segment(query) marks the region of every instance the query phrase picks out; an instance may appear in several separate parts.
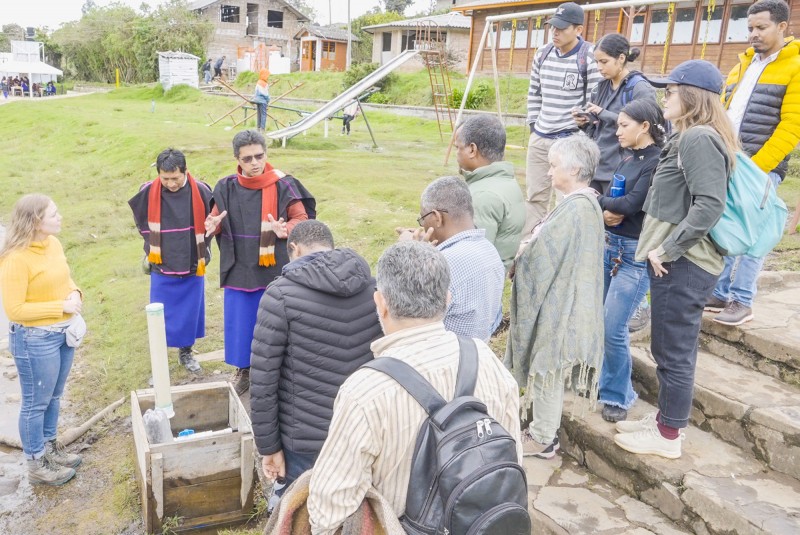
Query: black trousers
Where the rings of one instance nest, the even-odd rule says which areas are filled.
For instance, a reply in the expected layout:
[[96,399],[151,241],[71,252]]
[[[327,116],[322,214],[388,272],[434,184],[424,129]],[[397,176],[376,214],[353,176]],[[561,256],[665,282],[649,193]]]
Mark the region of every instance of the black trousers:
[[669,273],[660,277],[655,276],[651,265],[648,261],[648,274],[650,278],[651,304],[651,352],[657,364],[657,376],[659,381],[658,408],[660,412],[659,421],[664,425],[676,428],[687,427],[692,405],[698,345],[703,309],[719,277],[708,272],[683,257],[675,261],[662,264]]
[[345,132],[345,128],[348,134],[350,131],[350,124],[354,118],[354,115],[344,114],[343,117],[343,121],[342,132]]

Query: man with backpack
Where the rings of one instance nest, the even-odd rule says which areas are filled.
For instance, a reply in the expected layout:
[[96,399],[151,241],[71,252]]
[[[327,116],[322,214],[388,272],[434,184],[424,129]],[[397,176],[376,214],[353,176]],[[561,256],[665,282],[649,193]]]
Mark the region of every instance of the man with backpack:
[[[788,28],[789,8],[783,0],[760,0],[748,8],[748,24],[751,46],[740,57],[740,62],[729,74],[722,100],[744,150],[758,167],[770,176],[776,189],[786,175],[790,153],[800,140],[800,42],[792,37],[785,37]],[[742,256],[726,256],[724,269],[712,295],[705,307],[706,311],[719,312],[713,321],[734,327],[753,319],[752,304],[757,291],[756,281],[765,257]]]
[[[307,506],[314,535],[331,535],[360,505],[368,489],[374,488],[389,502],[409,533],[409,516],[423,532],[464,533],[471,526],[497,526],[496,521],[505,522],[503,531],[479,531],[512,534],[530,533],[525,478],[520,465],[522,457],[519,422],[519,393],[515,380],[483,341],[463,338],[445,330],[442,320],[447,306],[450,275],[446,258],[428,243],[404,240],[388,248],[379,259],[376,271],[377,287],[375,298],[378,314],[385,336],[372,344],[375,362],[386,360],[385,365],[361,367],[342,384],[336,400],[328,437],[314,466]],[[454,489],[452,474],[440,470],[442,454],[462,471]],[[485,482],[495,493],[479,492],[479,500],[469,500],[476,488],[469,482]],[[510,483],[501,485],[489,480],[499,476]],[[425,447],[416,451],[418,436]],[[437,441],[439,433],[452,433]],[[448,511],[459,511],[451,518]]]
[[592,46],[581,37],[584,27],[584,13],[582,8],[574,2],[567,2],[559,5],[555,14],[546,22],[550,27],[552,42],[538,50],[533,59],[528,96],[528,108],[527,121],[531,133],[528,146],[526,174],[527,198],[524,234],[529,234],[548,212],[552,191],[552,182],[548,175],[549,166],[548,153],[551,146],[558,138],[570,136],[578,131],[571,112],[573,108],[585,108],[591,92],[601,79],[592,51]]

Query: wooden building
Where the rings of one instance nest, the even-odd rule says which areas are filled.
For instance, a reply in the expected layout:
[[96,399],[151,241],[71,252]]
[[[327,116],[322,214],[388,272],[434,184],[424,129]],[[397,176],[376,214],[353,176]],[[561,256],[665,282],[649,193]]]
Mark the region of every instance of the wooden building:
[[215,59],[224,55],[226,59],[226,69],[237,64],[237,59],[242,59],[245,54],[263,44],[272,50],[279,50],[282,56],[291,58],[296,67],[300,56],[294,37],[301,28],[309,19],[285,0],[196,0],[189,5],[189,9],[196,11],[214,24],[214,31],[206,52],[207,57]]
[[[301,53],[300,66],[300,72],[321,71],[329,70],[338,71],[343,71],[347,69],[347,58],[348,36],[347,30],[334,26],[326,26],[310,25],[304,27],[295,35],[295,39],[299,40]],[[351,33],[350,37],[352,42],[361,41]]]
[[[618,32],[628,36],[633,47],[641,48],[642,54],[633,67],[649,74],[667,72],[685,60],[703,58],[714,63],[726,74],[737,62],[737,56],[748,47],[747,10],[753,2],[749,0],[717,0],[710,5],[709,0],[657,4],[640,8],[616,9],[586,12],[583,36],[590,41],[596,41],[605,34]],[[520,19],[497,23],[494,36],[498,54],[498,68],[501,73],[529,74],[533,57],[537,48],[550,41],[546,16]],[[549,0],[476,0],[455,5],[452,9],[472,17],[472,30],[469,50],[470,66],[475,56],[488,16],[526,12],[557,7],[560,2]],[[788,0],[790,7],[790,20],[789,33],[800,26],[800,0]],[[492,71],[491,54],[483,53],[478,69],[484,73]],[[600,3],[604,0],[588,0],[587,4]]]

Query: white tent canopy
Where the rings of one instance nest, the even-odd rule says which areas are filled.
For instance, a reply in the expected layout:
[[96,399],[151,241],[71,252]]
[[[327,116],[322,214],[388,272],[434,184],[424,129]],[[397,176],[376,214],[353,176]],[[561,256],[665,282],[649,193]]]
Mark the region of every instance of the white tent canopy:
[[[37,83],[42,84],[51,81],[56,81],[56,77],[63,74],[63,71],[40,61],[27,62],[10,60],[11,61],[0,62],[0,75],[4,76],[11,75],[27,75],[31,83]],[[30,93],[32,97],[32,88]]]

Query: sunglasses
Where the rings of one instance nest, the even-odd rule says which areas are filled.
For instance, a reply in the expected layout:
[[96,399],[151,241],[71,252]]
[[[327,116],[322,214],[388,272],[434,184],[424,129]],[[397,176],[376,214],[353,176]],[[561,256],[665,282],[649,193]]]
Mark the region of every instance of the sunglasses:
[[261,153],[257,154],[243,157],[240,158],[240,161],[246,164],[250,164],[254,159],[257,161],[262,161],[265,157],[265,153]]

